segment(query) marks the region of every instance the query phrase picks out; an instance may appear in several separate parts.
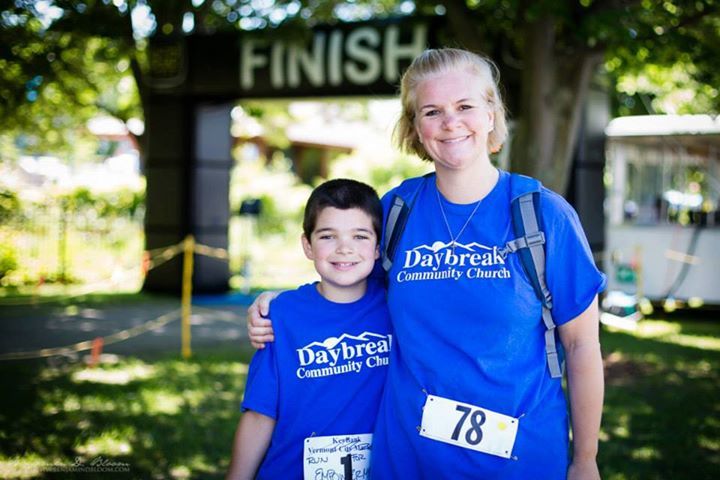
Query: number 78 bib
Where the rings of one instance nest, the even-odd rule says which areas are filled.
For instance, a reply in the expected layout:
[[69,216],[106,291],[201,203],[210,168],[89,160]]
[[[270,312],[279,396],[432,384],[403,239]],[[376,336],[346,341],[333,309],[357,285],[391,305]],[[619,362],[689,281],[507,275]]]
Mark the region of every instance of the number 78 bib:
[[424,405],[420,435],[429,438],[442,442],[510,459],[519,424],[519,419],[473,405],[437,396],[429,395]]

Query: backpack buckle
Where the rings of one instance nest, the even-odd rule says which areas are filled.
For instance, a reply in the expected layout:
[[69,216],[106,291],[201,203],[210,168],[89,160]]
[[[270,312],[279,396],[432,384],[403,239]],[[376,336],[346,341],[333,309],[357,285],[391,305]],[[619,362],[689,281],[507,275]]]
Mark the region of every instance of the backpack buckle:
[[543,231],[539,231],[526,235],[525,237],[528,247],[531,247],[544,244],[545,242],[545,237]]

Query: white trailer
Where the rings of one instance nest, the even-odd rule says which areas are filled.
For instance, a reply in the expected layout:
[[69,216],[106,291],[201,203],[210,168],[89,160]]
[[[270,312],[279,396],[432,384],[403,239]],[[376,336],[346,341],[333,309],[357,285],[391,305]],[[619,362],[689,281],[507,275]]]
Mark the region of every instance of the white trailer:
[[688,302],[690,306],[706,304],[720,305],[720,116],[715,118],[705,115],[652,115],[617,118],[611,121],[606,130],[607,139],[605,184],[606,188],[606,247],[603,253],[604,269],[608,276],[608,291],[619,291],[654,301]]

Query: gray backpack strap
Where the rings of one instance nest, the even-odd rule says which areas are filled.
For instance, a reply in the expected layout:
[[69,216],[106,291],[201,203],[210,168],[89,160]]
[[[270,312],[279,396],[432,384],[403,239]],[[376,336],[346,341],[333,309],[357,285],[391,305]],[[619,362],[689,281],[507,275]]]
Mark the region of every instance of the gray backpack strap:
[[413,178],[405,181],[397,188],[387,215],[384,232],[384,239],[381,251],[382,266],[386,273],[389,272],[392,266],[396,250],[413,206],[420,190],[428,179],[435,175],[431,172],[421,177]]
[[399,220],[409,215],[409,209],[404,201],[401,197],[396,195],[393,199],[390,209],[387,216],[385,228],[385,235],[387,240],[384,244],[382,250],[382,266],[386,273],[391,269],[395,250],[399,239],[400,229],[397,228]]
[[549,372],[552,378],[561,378],[563,373],[556,341],[556,325],[552,317],[551,311],[553,303],[551,294],[546,283],[546,269],[545,236],[541,229],[541,220],[540,197],[541,185],[537,180],[520,175],[512,174],[511,179],[511,191],[512,195],[511,208],[513,228],[516,235],[515,239],[508,242],[500,253],[504,256],[512,252],[517,252],[525,271],[542,306],[542,318],[545,328],[545,348]]
[[499,250],[499,254],[505,258],[509,253],[513,253],[522,248],[529,248],[536,245],[541,245],[545,243],[545,238],[544,233],[540,231],[534,235],[521,237],[508,241],[504,247]]
[[518,200],[519,211],[523,226],[526,241],[539,290],[539,297],[542,303],[542,317],[546,328],[545,337],[545,344],[548,366],[552,378],[562,377],[563,371],[558,354],[555,337],[555,331],[556,325],[551,315],[552,303],[552,296],[547,287],[545,276],[545,270],[546,262],[544,245],[545,241],[543,233],[540,229],[535,209],[533,192],[521,196]]

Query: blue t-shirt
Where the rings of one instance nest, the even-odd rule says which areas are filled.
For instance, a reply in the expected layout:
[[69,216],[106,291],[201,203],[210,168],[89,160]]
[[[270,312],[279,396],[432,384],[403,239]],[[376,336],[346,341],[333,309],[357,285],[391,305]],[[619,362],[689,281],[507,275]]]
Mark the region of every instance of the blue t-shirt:
[[[270,305],[276,341],[255,353],[250,365],[242,409],[254,411],[275,419],[276,423],[269,448],[257,474],[257,479],[303,479],[303,447],[305,439],[312,436],[321,436],[372,433],[389,363],[389,352],[393,348],[385,290],[379,282],[369,280],[366,294],[357,301],[345,304],[331,302],[320,295],[315,284],[309,284],[292,291],[282,293]],[[334,469],[342,473],[342,465]]]
[[[458,205],[438,198],[434,177],[423,183],[401,239],[388,278],[388,302],[397,341],[391,355],[390,369],[375,431],[372,467],[374,480],[405,478],[565,479],[568,462],[568,428],[567,407],[560,380],[551,378],[547,368],[541,306],[515,252],[504,258],[497,251],[515,237],[511,220],[510,175],[501,170],[498,183],[484,199],[453,248],[448,245],[452,238],[439,205],[440,200],[453,236],[459,234],[476,204]],[[604,275],[597,270],[576,213],[561,196],[543,188],[541,203],[547,255],[546,280],[553,297],[553,318],[560,326],[583,312],[604,285]],[[433,440],[419,434],[423,409],[428,394],[470,404],[519,419],[518,433],[509,459]],[[383,197],[386,213],[394,191]]]

